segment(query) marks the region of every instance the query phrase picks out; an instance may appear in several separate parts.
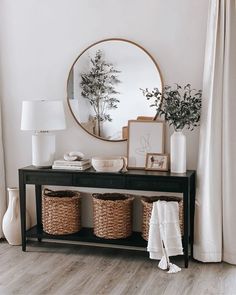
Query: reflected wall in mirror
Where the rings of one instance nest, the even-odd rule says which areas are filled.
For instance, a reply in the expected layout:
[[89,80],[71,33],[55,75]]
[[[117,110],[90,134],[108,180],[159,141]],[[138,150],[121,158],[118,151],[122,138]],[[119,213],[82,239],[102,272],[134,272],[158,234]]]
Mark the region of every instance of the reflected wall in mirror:
[[143,95],[140,88],[147,88],[151,89],[156,87],[162,92],[163,83],[160,71],[158,65],[149,53],[142,47],[133,42],[122,39],[106,39],[93,44],[83,51],[75,61],[71,68],[68,79],[67,86],[68,104],[73,116],[79,125],[92,135],[104,140],[117,141],[127,140],[126,130],[129,120],[150,118],[154,118],[155,112]]

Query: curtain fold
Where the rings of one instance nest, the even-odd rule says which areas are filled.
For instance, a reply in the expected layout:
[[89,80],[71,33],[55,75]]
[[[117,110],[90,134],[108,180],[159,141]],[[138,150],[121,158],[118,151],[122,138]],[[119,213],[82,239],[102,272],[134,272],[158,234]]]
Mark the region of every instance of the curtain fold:
[[197,189],[195,209],[194,257],[196,259],[205,262],[217,262],[223,260],[230,263],[236,264],[236,211],[236,136],[236,113],[236,17],[235,0],[210,0],[209,9],[204,71],[203,84],[203,100],[200,133],[199,156],[197,174]]
[[0,238],[4,237],[3,236],[2,227],[2,221],[4,214],[6,210],[6,196],[5,181],[4,156],[3,144],[2,133],[2,124],[1,107],[1,103],[0,105]]

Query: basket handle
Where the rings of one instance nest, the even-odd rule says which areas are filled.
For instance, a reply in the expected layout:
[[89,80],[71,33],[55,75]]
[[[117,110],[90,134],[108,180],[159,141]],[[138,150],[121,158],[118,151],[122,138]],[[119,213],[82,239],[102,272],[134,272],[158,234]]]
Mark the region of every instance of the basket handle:
[[47,188],[44,188],[43,193],[45,195],[49,195],[47,194],[52,193],[56,192]]
[[57,191],[51,190],[47,188],[46,187],[43,191],[43,193],[45,196],[52,197],[73,197],[78,196],[78,192],[77,192],[70,190],[63,190]]

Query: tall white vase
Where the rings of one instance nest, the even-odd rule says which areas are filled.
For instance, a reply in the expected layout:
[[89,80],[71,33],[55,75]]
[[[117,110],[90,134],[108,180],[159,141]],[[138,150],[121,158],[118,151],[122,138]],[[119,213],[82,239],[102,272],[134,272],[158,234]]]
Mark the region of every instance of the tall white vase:
[[[9,200],[9,202],[7,210],[3,218],[2,227],[4,235],[9,244],[14,245],[21,245],[21,221],[20,217],[19,198],[19,189],[17,188],[8,188]],[[30,226],[30,217],[27,211],[26,212],[26,228],[27,230]]]
[[171,172],[176,173],[185,173],[186,171],[186,137],[183,133],[182,130],[177,130],[171,135],[170,144],[170,154]]

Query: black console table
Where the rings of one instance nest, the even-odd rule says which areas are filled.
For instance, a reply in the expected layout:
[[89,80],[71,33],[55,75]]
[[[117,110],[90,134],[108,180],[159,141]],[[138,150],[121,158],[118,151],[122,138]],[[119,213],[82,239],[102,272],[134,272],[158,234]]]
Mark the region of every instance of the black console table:
[[[42,185],[65,186],[100,188],[107,188],[131,190],[167,192],[183,193],[184,203],[184,232],[183,243],[185,267],[188,267],[189,255],[189,243],[192,251],[193,237],[193,223],[195,195],[195,171],[188,171],[184,174],[175,174],[168,172],[160,172],[137,170],[130,170],[125,173],[102,173],[94,171],[92,168],[85,171],[74,171],[46,169],[39,169],[32,166],[19,169],[20,208],[21,216],[22,244],[22,250],[26,252],[26,244],[27,238],[37,238],[39,242],[42,239],[51,239],[84,242],[94,244],[96,243],[111,244],[119,246],[129,246],[143,248],[147,246],[147,242],[142,238],[140,233],[135,232],[128,239],[110,240],[95,237],[91,228],[84,228],[79,232],[75,234],[59,236],[50,235],[42,231],[42,221],[41,217],[42,203]],[[35,185],[37,225],[26,231],[26,219],[25,215],[26,209],[26,184]]]

